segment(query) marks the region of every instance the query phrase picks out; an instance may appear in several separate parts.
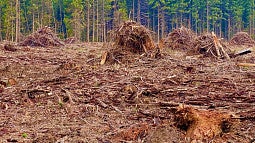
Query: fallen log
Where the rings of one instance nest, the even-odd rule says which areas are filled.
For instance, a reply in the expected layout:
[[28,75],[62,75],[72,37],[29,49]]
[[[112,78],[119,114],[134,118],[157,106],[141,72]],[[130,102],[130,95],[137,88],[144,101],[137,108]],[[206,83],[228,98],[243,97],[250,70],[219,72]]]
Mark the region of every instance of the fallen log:
[[255,63],[237,63],[237,66],[244,67],[255,67]]
[[235,57],[248,54],[252,52],[253,51],[249,48],[247,49],[245,49],[237,52],[232,56]]

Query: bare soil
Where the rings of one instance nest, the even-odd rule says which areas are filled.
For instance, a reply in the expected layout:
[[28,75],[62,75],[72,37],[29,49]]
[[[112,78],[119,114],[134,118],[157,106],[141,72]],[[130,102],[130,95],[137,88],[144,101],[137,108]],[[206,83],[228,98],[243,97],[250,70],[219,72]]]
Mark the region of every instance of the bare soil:
[[189,56],[183,51],[166,50],[161,58],[156,59],[138,55],[131,57],[133,62],[100,65],[101,54],[104,50],[101,43],[94,44],[75,44],[63,47],[42,48],[38,47],[16,47],[16,51],[9,51],[0,47],[0,142],[39,143],[73,142],[71,143],[96,142],[108,143],[113,142],[137,142],[160,143],[165,142],[174,143],[181,142],[185,143],[193,141],[187,136],[186,130],[176,126],[175,114],[179,105],[189,106],[196,109],[203,109],[209,111],[231,114],[237,120],[230,129],[202,142],[251,143],[255,141],[255,67],[248,66],[244,67],[237,66],[237,62],[244,62],[255,63],[255,54],[253,53],[235,58],[230,61],[196,56]]

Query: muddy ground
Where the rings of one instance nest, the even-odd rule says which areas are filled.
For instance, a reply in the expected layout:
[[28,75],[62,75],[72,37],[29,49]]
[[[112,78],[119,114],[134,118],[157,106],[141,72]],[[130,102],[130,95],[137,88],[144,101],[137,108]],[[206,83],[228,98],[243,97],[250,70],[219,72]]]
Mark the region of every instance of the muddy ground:
[[253,53],[235,58],[230,61],[205,57],[187,56],[185,52],[169,50],[164,51],[163,58],[154,59],[143,56],[133,56],[133,63],[121,63],[100,65],[100,57],[103,50],[101,43],[94,44],[82,44],[70,45],[59,48],[53,47],[47,48],[17,47],[13,52],[0,47],[0,142],[39,143],[48,143],[63,142],[67,143],[100,142],[104,143],[117,142],[142,142],[155,143],[170,142],[168,143],[191,142],[186,136],[186,131],[176,127],[174,118],[178,105],[192,106],[197,109],[204,109],[231,114],[238,119],[230,130],[205,141],[206,142],[251,143],[255,141],[255,67],[244,66],[244,67],[237,66],[237,62],[244,62],[255,63],[255,54]]

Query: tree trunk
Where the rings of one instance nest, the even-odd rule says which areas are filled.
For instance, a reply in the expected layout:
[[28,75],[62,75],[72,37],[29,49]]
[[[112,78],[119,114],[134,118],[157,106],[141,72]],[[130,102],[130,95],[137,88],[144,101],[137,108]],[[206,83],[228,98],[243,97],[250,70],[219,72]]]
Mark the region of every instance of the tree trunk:
[[[11,18],[11,40],[13,43],[14,39],[14,34],[15,30],[14,32],[14,26],[15,26],[13,18]],[[13,6],[11,2],[11,9],[13,9]],[[12,16],[13,16],[13,15],[12,14]]]
[[161,12],[161,38],[164,38],[165,36],[165,17],[164,12]]
[[251,24],[250,29],[250,35],[254,35],[255,34],[254,31],[254,25],[255,27],[254,18],[255,20],[254,13],[255,4],[254,0],[252,0],[252,2],[251,6],[252,4],[251,9],[252,9],[251,12],[251,17],[250,15],[251,19],[251,20],[250,24],[251,22],[250,26]]
[[206,21],[207,33],[209,33],[209,4],[208,0],[205,2],[207,2],[206,5]]
[[137,5],[137,21],[140,25],[141,23],[141,7],[140,0],[138,0]]
[[231,19],[229,15],[228,20],[228,41],[230,39],[231,33],[231,28],[230,30],[231,26]]
[[89,0],[87,2],[87,42],[90,42],[90,7],[89,9],[90,5],[89,7],[90,3]]
[[20,30],[19,25],[20,20],[19,22],[20,16],[19,4],[19,0],[16,0],[16,33],[15,31],[16,35],[15,38],[15,42],[19,42],[20,31],[19,28]]
[[[2,34],[2,15],[0,14],[0,43],[3,39]],[[0,13],[3,13],[2,12],[2,7],[0,7]]]
[[95,42],[95,1],[93,0],[92,3],[92,42]]
[[120,19],[120,14],[118,10],[117,0],[114,1],[113,10],[113,17],[114,15],[113,19],[113,23],[114,27],[113,25],[114,29],[119,23]]
[[99,0],[95,0],[97,1],[96,15],[96,41],[99,42]]
[[132,19],[134,22],[135,18],[135,0],[133,0],[132,7],[133,10],[131,11],[133,12]]
[[157,36],[157,41],[159,44],[160,34],[160,6],[158,6],[158,22],[157,26],[158,24],[157,33],[158,33]]
[[102,10],[103,14],[102,12],[103,18],[102,17],[103,21],[103,41],[106,42],[106,37],[107,39],[106,34],[106,28],[105,15],[105,4],[104,0],[103,1],[103,12]]
[[43,21],[44,23],[44,6],[42,1],[41,3],[42,7],[41,5],[41,10],[40,14],[41,12],[40,21],[40,27],[41,29],[44,24]]

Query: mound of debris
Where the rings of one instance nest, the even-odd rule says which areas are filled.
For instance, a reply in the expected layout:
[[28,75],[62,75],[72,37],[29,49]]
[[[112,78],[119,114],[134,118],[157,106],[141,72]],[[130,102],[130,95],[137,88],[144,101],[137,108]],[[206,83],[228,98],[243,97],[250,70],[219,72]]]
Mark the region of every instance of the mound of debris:
[[63,46],[64,46],[64,42],[61,41],[53,31],[50,27],[45,26],[37,31],[26,37],[24,41],[21,42],[17,45],[22,46],[28,46],[37,47],[35,46],[43,47],[58,46],[56,47]]
[[233,126],[236,121],[234,118],[232,119],[231,115],[214,111],[203,110],[199,110],[192,107],[188,107],[180,106],[178,110],[175,115],[175,119],[177,127],[187,132],[186,136],[192,140],[195,141],[195,140],[199,141],[199,140],[204,142],[212,139],[216,136],[223,134],[221,133],[226,133],[230,132]]
[[156,47],[153,40],[151,35],[151,31],[149,30],[145,27],[133,21],[127,21],[110,32],[111,44],[112,42],[111,49],[107,52],[102,55],[101,65],[102,64],[104,64],[106,60],[114,62],[122,63],[122,61],[126,61],[133,57],[133,55],[139,55],[144,54],[148,55],[152,57],[156,57],[156,56],[159,52]]
[[182,26],[181,28],[178,28],[174,30],[170,33],[168,35],[164,40],[164,47],[174,49],[179,49],[186,50],[192,48],[193,45],[196,37],[196,34],[191,30],[187,28]]
[[239,32],[235,34],[232,38],[229,43],[232,45],[241,45],[248,46],[250,47],[255,45],[255,42],[248,33],[244,32]]
[[[211,56],[219,58],[223,58],[230,59],[228,52],[230,52],[230,48],[229,50],[225,44],[220,41],[214,33],[214,32],[210,33],[207,33],[197,37],[194,44],[195,50],[197,52],[201,54],[203,54],[207,56]],[[226,51],[227,50],[229,51]]]

